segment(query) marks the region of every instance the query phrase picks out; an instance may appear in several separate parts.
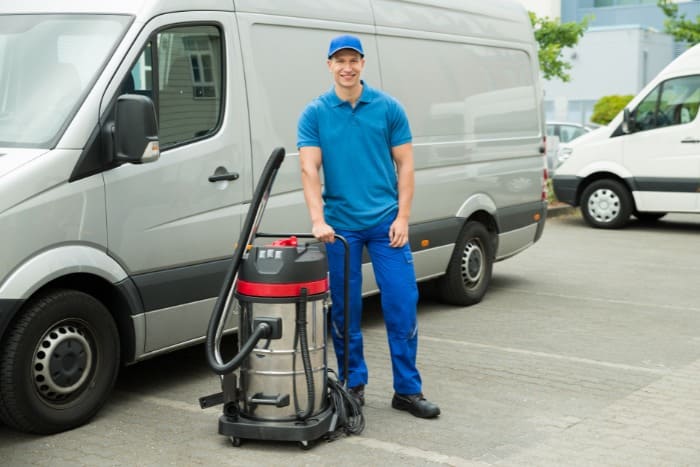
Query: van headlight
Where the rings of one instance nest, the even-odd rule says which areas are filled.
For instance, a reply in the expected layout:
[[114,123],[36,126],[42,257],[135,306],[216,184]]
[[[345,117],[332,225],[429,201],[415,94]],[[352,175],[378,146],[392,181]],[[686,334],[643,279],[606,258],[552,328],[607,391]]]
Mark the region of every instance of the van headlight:
[[565,161],[571,156],[573,152],[573,148],[569,147],[562,147],[560,146],[557,151],[557,155],[556,153],[558,163],[561,164]]

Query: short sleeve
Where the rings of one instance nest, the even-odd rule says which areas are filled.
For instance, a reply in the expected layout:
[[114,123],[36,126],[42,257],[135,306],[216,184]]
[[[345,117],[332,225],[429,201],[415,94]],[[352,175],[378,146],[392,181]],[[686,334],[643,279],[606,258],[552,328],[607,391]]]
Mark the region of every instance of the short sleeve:
[[391,118],[390,123],[391,133],[390,142],[392,148],[412,141],[412,135],[408,119],[405,111],[401,104],[392,98],[391,103],[390,112]]
[[300,117],[298,122],[297,139],[297,148],[312,146],[317,147],[321,146],[319,133],[317,113],[314,104],[312,103],[307,105]]

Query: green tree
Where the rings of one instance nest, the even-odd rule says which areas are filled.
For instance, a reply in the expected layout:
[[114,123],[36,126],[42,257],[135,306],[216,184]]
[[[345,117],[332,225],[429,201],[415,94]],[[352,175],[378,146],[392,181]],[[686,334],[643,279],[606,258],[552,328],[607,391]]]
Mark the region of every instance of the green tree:
[[568,72],[572,67],[570,63],[563,59],[562,54],[563,48],[574,47],[587,29],[590,18],[586,16],[581,23],[573,22],[561,23],[558,18],[553,20],[547,17],[537,17],[535,13],[528,11],[534,32],[535,38],[539,46],[538,55],[540,66],[544,79],[549,80],[553,78],[558,78],[565,82],[570,81],[570,76]]
[[679,14],[679,8],[677,4],[673,3],[669,0],[658,0],[657,4],[667,18],[664,22],[665,32],[673,36],[675,40],[681,42],[685,41],[692,45],[700,43],[700,16],[696,17],[696,21],[688,20],[685,14]]
[[598,124],[605,125],[609,123],[627,104],[634,96],[632,95],[611,95],[602,97],[594,104],[593,113],[590,119],[593,122]]

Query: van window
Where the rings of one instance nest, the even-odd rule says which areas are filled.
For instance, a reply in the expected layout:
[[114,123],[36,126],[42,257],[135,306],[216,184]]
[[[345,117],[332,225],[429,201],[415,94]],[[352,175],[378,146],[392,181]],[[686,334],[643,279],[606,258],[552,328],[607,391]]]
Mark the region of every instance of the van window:
[[700,105],[700,76],[695,75],[671,79],[662,83],[649,93],[639,104],[634,113],[636,123],[635,131],[643,131],[675,125],[689,123],[695,119]]
[[135,93],[145,95],[153,99],[159,116],[159,135],[161,147],[165,149],[205,137],[215,132],[221,119],[223,99],[222,87],[223,79],[221,33],[217,27],[209,25],[175,27],[162,30],[148,42],[136,63],[122,85],[122,93]]
[[129,16],[105,15],[53,15],[49,14],[9,15],[0,14],[0,147],[34,147],[49,148],[54,147],[71,118],[90,89],[113,50],[119,42],[131,20]]

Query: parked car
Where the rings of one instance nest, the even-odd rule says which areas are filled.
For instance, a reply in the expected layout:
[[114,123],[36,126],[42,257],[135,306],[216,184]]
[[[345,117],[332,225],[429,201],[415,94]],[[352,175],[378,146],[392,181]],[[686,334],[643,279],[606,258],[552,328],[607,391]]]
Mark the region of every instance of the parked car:
[[557,168],[565,159],[566,151],[562,152],[562,149],[566,147],[567,143],[593,130],[593,126],[570,122],[557,122],[551,121],[546,123],[547,143],[547,167],[550,174],[554,174]]
[[592,130],[592,127],[576,123],[568,122],[546,122],[546,129],[548,138],[554,136],[558,137],[560,143],[567,143],[576,138]]

